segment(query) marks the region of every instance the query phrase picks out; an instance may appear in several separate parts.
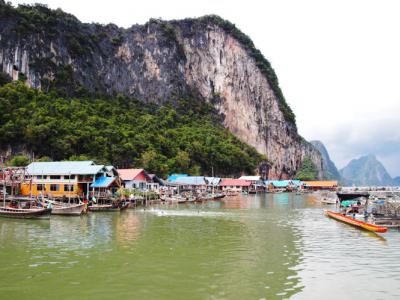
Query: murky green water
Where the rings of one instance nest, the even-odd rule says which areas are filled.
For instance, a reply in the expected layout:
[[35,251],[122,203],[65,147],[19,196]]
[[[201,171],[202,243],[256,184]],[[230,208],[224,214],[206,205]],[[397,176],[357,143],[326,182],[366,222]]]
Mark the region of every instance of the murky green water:
[[95,213],[77,218],[55,217],[48,221],[37,221],[0,219],[0,299],[252,299],[400,299],[400,231],[391,231],[382,238],[356,229],[327,218],[323,214],[323,207],[316,205],[311,196],[301,196],[289,194],[255,196],[197,205],[161,206],[118,213]]

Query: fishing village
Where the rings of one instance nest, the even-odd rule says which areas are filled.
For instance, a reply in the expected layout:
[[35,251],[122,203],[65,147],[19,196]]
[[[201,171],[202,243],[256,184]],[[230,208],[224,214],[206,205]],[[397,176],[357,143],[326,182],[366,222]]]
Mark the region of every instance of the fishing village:
[[399,110],[400,43],[398,39],[400,1],[276,1],[209,0],[197,1],[102,1],[0,0],[0,300],[82,299],[89,300],[159,300],[271,300],[348,299],[399,300],[400,293],[400,135],[393,129],[400,127]]
[[191,176],[187,174],[172,174],[165,179],[161,179],[155,174],[149,174],[143,168],[119,169],[112,166],[98,165],[91,161],[62,161],[58,162],[32,162],[26,167],[3,167],[0,172],[0,183],[3,205],[0,209],[0,217],[17,218],[48,218],[52,215],[77,216],[91,212],[122,211],[126,209],[163,203],[170,204],[201,203],[207,201],[229,200],[229,198],[264,193],[293,193],[297,194],[312,193],[315,197],[315,201],[325,205],[334,205],[337,211],[325,210],[325,214],[334,219],[365,230],[382,233],[386,232],[388,228],[400,228],[400,190],[393,188],[340,188],[337,181],[266,180],[259,176],[242,176],[238,178],[225,178],[201,176]]

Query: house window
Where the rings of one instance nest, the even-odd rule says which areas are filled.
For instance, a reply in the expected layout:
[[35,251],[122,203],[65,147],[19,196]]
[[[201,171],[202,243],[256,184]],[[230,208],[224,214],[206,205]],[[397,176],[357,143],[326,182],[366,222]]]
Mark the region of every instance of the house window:
[[52,175],[51,174],[50,179],[55,180],[57,180],[61,179],[61,176],[57,175]]
[[43,179],[44,176],[42,175],[38,175],[37,174],[36,179]]
[[45,190],[45,186],[42,184],[37,184],[36,187],[37,191],[44,191]]
[[68,184],[65,184],[64,186],[64,190],[65,192],[69,192],[74,190],[74,186],[71,184],[72,185]]
[[60,189],[60,185],[56,184],[51,184],[50,187],[50,191],[59,191]]

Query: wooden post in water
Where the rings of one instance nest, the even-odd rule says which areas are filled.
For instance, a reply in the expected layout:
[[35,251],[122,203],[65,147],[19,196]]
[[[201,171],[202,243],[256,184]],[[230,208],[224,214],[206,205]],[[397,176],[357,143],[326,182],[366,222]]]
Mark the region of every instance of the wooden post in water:
[[71,177],[70,179],[71,175],[71,172],[69,172],[68,183],[68,202],[70,205],[71,191],[71,183],[70,185],[71,181]]
[[6,205],[6,184],[5,177],[4,168],[3,171],[3,206],[5,209]]

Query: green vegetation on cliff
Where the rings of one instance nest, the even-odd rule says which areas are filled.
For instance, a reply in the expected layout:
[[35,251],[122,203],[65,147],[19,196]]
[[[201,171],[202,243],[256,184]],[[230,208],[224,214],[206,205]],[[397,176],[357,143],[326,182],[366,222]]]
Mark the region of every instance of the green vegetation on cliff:
[[309,158],[305,158],[302,162],[302,164],[295,177],[300,180],[307,181],[312,180],[316,180],[318,171],[314,163]]
[[252,173],[264,157],[253,148],[240,141],[218,123],[211,106],[193,99],[182,99],[176,108],[167,105],[159,107],[119,96],[115,98],[100,98],[96,99],[88,97],[74,98],[61,97],[54,91],[47,93],[26,87],[22,82],[13,82],[0,87],[0,146],[24,146],[35,153],[36,157],[47,156],[54,160],[60,160],[81,157],[90,158],[102,163],[112,163],[118,167],[142,166],[155,173],[165,175],[172,172],[209,173],[212,166],[217,175],[234,175],[243,172]]

